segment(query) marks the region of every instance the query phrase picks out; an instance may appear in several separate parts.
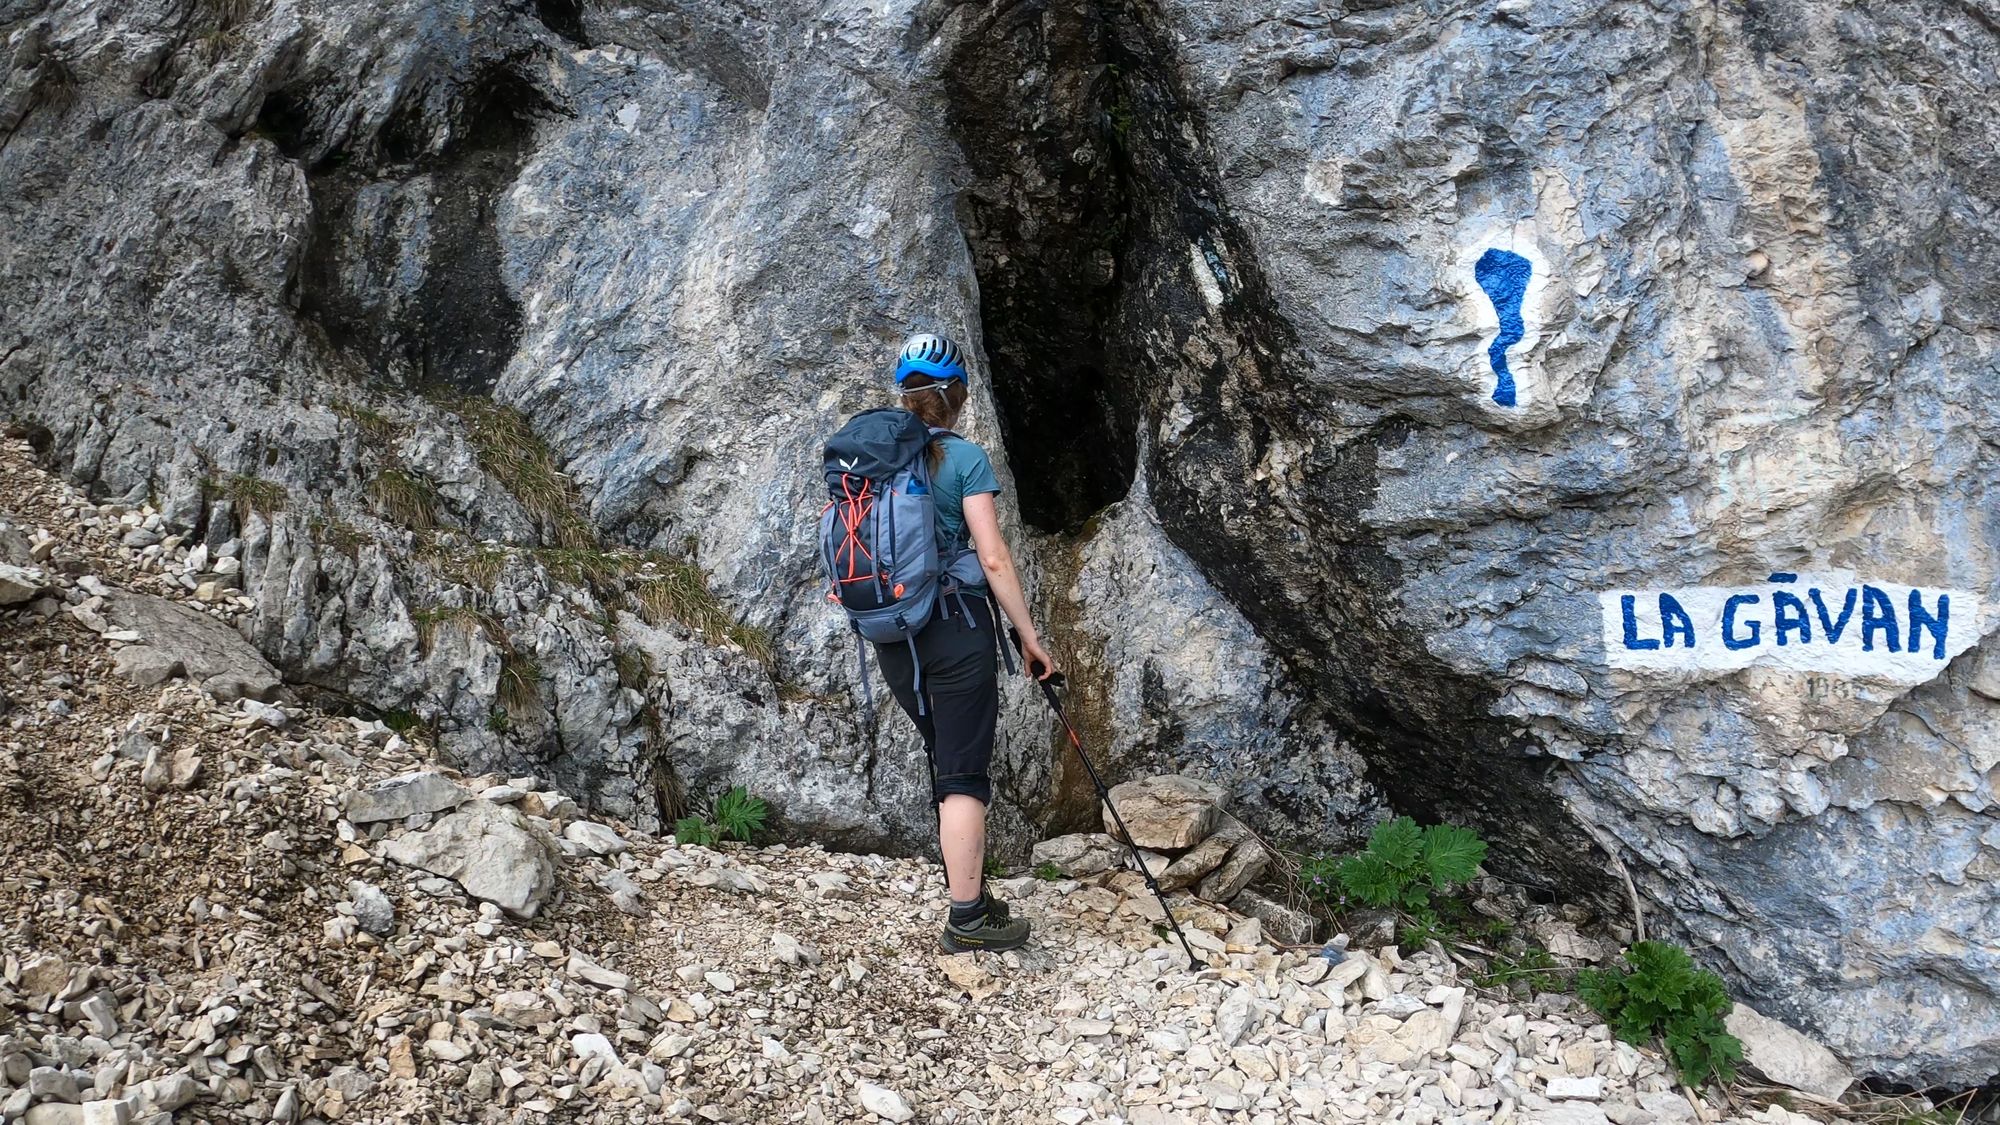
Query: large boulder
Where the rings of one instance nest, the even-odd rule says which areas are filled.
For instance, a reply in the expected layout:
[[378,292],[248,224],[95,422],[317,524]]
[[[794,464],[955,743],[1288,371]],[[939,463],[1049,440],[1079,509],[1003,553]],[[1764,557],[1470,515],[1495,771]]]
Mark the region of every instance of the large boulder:
[[1727,1031],[1742,1043],[1746,1065],[1770,1081],[1797,1089],[1829,1101],[1837,1101],[1854,1082],[1854,1074],[1827,1048],[1780,1021],[1765,1016],[1748,1006],[1738,1002],[1725,1019]]
[[46,577],[39,568],[0,562],[0,606],[10,606],[22,604],[36,597],[47,585]]
[[419,868],[458,881],[470,896],[487,901],[518,917],[533,917],[555,888],[559,848],[551,836],[509,807],[475,800],[423,831],[408,833],[383,845],[381,854],[389,861]]
[[357,824],[400,820],[414,815],[448,811],[468,800],[470,795],[462,786],[435,771],[425,770],[405,774],[378,782],[365,789],[351,791],[345,796],[343,813],[347,819]]
[[1121,783],[1110,789],[1108,802],[1102,814],[1106,832],[1118,840],[1125,840],[1154,851],[1175,851],[1195,846],[1212,832],[1221,818],[1221,786],[1180,775],[1160,775]]
[[165,661],[168,668],[179,666],[188,677],[227,701],[245,698],[261,701],[273,700],[282,685],[281,677],[254,645],[225,623],[197,609],[169,599],[117,589],[107,596],[100,613],[112,628],[137,632],[153,668]]
[[1052,865],[1068,877],[1081,877],[1098,874],[1123,867],[1130,861],[1131,849],[1112,836],[1102,833],[1074,833],[1039,841],[1031,849],[1030,860],[1035,866]]

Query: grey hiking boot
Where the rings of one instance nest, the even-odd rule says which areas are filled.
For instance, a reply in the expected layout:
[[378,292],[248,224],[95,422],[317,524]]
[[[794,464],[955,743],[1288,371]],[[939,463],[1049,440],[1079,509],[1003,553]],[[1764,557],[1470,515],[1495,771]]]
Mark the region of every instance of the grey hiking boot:
[[1013,919],[1006,903],[989,895],[987,899],[987,912],[980,918],[965,924],[946,923],[940,941],[941,950],[950,954],[981,951],[996,952],[1018,948],[1026,943],[1032,928],[1025,919]]

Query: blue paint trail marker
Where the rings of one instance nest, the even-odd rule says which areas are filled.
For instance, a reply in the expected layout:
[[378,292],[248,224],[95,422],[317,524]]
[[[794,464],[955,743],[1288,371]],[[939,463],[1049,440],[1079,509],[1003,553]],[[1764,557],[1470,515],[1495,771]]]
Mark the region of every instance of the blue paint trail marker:
[[1490,361],[1497,378],[1493,399],[1497,404],[1510,407],[1516,405],[1516,385],[1506,358],[1506,349],[1525,338],[1525,326],[1522,314],[1523,301],[1532,271],[1531,261],[1521,255],[1496,248],[1488,248],[1475,264],[1475,279],[1493,304],[1499,320],[1500,331],[1488,349]]

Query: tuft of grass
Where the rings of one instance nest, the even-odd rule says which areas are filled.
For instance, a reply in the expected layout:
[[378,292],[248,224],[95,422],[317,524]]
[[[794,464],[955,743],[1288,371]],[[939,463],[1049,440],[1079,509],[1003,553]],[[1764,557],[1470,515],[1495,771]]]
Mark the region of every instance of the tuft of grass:
[[672,620],[698,633],[711,644],[735,643],[769,669],[775,660],[774,642],[766,631],[735,622],[708,587],[705,574],[694,564],[680,559],[654,563],[637,579],[633,590],[643,618],[655,626]]
[[420,536],[415,553],[436,568],[440,575],[456,583],[489,590],[499,578],[511,553],[508,549],[480,544],[467,545],[457,536]]
[[33,77],[30,92],[35,105],[46,105],[58,111],[67,109],[75,103],[80,84],[75,72],[64,57],[53,52],[47,52],[42,57]]
[[220,496],[236,504],[240,518],[253,511],[268,515],[286,508],[288,493],[282,485],[250,474],[237,473],[226,478],[219,487]]
[[562,472],[555,455],[519,411],[487,399],[461,397],[450,404],[468,425],[468,438],[483,469],[495,477],[542,526],[545,535],[558,547],[587,548],[595,545],[595,536],[581,516],[581,499],[573,482]]
[[1052,861],[1045,861],[1034,869],[1033,874],[1036,879],[1044,881],[1060,881],[1067,877],[1059,866]]
[[622,579],[637,565],[638,557],[628,552],[608,551],[594,548],[560,547],[539,549],[532,552],[533,557],[557,580],[573,586],[586,587],[605,599],[614,598],[621,589]]
[[435,484],[422,475],[397,468],[383,469],[370,483],[368,494],[389,521],[414,530],[425,530],[435,527],[439,496]]
[[329,405],[333,412],[355,424],[365,439],[378,444],[388,444],[398,439],[403,431],[403,427],[382,413],[345,399],[335,399]]
[[316,516],[309,522],[309,530],[316,541],[352,557],[361,546],[375,541],[372,537],[333,515]]
[[613,661],[621,686],[639,691],[643,694],[646,686],[653,676],[653,668],[649,657],[642,651],[626,648],[620,648],[614,652]]
[[1574,977],[1547,950],[1537,946],[1530,946],[1518,955],[1496,954],[1491,958],[1486,972],[1473,978],[1478,987],[1515,993],[1524,987],[1529,993],[1539,991],[1567,992],[1573,987]]
[[539,669],[533,658],[507,647],[502,654],[498,693],[498,699],[502,709],[511,717],[530,713],[540,705],[539,685],[540,675]]
[[474,608],[462,606],[430,606],[413,611],[411,617],[418,631],[420,645],[427,655],[431,649],[437,630],[441,627],[457,627],[482,633],[490,640],[504,637],[499,625],[490,615]]
[[989,879],[1003,878],[1006,874],[1005,864],[998,858],[990,855],[985,858],[983,866],[983,873]]

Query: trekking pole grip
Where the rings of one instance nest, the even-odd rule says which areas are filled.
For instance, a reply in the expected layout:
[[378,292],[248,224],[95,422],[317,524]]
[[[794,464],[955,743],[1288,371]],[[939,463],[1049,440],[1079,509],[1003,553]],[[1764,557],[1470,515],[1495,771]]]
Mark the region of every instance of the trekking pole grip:
[[1053,689],[1064,687],[1065,680],[1062,672],[1052,672],[1045,677],[1040,673],[1043,666],[1041,661],[1027,658],[1018,627],[1008,625],[1008,636],[1030,673],[1050,695],[1052,704],[1054,699]]

